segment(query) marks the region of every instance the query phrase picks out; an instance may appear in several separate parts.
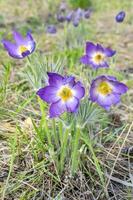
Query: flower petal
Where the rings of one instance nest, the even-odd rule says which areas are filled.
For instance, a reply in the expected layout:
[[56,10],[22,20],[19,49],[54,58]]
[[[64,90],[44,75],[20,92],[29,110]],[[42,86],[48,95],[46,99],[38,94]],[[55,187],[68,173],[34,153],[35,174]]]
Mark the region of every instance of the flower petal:
[[64,78],[63,81],[64,86],[65,85],[69,85],[70,87],[74,87],[73,86],[75,83],[75,77],[71,76],[68,76]]
[[19,53],[18,48],[18,46],[17,45],[10,42],[11,41],[5,40],[3,38],[2,42],[5,48],[8,52],[11,57],[20,59],[24,57]]
[[85,94],[85,89],[81,83],[80,80],[79,83],[78,81],[72,89],[74,90],[74,96],[79,99],[83,98],[83,97]]
[[86,42],[86,54],[89,55],[95,52],[96,52],[96,45],[91,42]]
[[51,104],[49,111],[50,118],[58,117],[59,116],[63,113],[67,111],[66,104],[62,101],[60,100],[56,102]]
[[101,52],[104,53],[104,48],[99,44],[96,45],[96,50],[97,52]]
[[26,33],[28,34],[26,36],[27,40],[32,40],[30,41],[34,40],[32,36],[30,31]]
[[51,86],[47,86],[38,90],[37,94],[40,98],[48,103],[52,103],[57,102],[60,98],[61,97],[57,96],[57,91],[58,91],[56,87]]
[[90,93],[90,100],[94,102],[97,100],[98,96],[98,94],[96,88],[91,86],[89,93]]
[[88,55],[85,55],[80,58],[80,62],[86,65],[90,64],[90,59]]
[[49,83],[50,85],[55,87],[59,87],[63,85],[63,80],[64,78],[60,75],[56,73],[47,72],[49,73],[47,73],[49,78]]
[[24,39],[22,35],[18,32],[17,31],[13,31],[13,35],[15,42],[19,45],[20,45],[24,43]]
[[104,52],[107,57],[111,57],[115,55],[116,53],[117,52],[109,48],[104,48]]
[[14,39],[16,42],[18,46],[22,46],[21,45],[26,47],[26,48],[31,52],[26,54],[24,51],[24,58],[27,54],[28,55],[34,51],[35,49],[35,45],[36,47],[35,41],[33,39],[32,34],[31,36],[30,32],[28,32],[25,38],[18,32],[16,31],[13,32]]
[[97,100],[95,101],[103,107],[106,106],[108,106],[114,105],[120,102],[120,95],[115,93],[111,93],[111,94],[106,96],[102,95],[99,94]]
[[113,90],[114,92],[119,94],[123,94],[127,92],[128,88],[124,83],[121,83],[117,81],[113,82],[110,83],[113,85]]
[[107,79],[114,81],[117,81],[116,77],[107,75],[107,77],[106,75]]
[[76,112],[79,106],[79,100],[75,97],[72,98],[68,101],[66,103],[67,111],[70,112]]

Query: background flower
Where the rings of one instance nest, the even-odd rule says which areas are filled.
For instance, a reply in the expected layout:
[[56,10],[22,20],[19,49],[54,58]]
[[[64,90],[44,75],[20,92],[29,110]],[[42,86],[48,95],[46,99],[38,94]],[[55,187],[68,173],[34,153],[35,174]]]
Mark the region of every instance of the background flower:
[[116,52],[109,48],[105,48],[103,47],[99,44],[96,45],[91,42],[86,42],[86,54],[82,57],[80,59],[81,63],[82,63],[86,65],[90,65],[95,69],[102,67],[109,67],[109,66],[106,60],[107,60],[107,57],[112,57]]
[[98,77],[94,80],[93,79],[90,89],[90,97],[91,101],[95,102],[107,110],[109,110],[111,106],[116,104],[120,102],[120,96],[125,93],[126,93],[128,89],[126,85],[118,81],[117,80],[116,78],[112,76],[107,76],[103,75]]
[[50,114],[50,118],[56,117],[61,115],[62,113],[67,112],[76,112],[79,106],[79,102],[82,97],[83,99],[84,93],[85,95],[85,90],[81,83],[78,81],[79,82],[75,82],[75,78],[71,76],[69,77],[64,77],[58,74],[54,73],[48,73],[49,81],[49,85],[43,88],[39,89],[38,93],[36,94],[40,96],[40,98],[50,104],[50,108],[49,112]]
[[8,52],[9,55],[14,58],[21,59],[27,56],[32,53],[35,49],[35,45],[36,45],[30,32],[28,32],[25,38],[18,32],[14,31],[13,34],[13,38],[14,36],[15,43],[13,43],[7,40],[3,39],[2,42],[5,48]]
[[122,11],[118,13],[115,18],[118,23],[119,23],[123,22],[126,15],[124,11]]

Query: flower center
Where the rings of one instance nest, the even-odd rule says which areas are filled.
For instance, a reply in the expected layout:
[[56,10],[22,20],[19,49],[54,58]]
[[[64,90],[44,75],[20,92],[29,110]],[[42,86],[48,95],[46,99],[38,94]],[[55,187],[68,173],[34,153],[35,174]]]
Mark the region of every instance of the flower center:
[[72,91],[69,87],[65,86],[63,86],[58,93],[58,94],[62,100],[66,102],[68,100],[73,97],[73,95]]
[[27,47],[26,47],[22,45],[19,47],[19,50],[21,54],[27,51],[28,51]]
[[95,63],[99,64],[100,63],[104,61],[105,55],[101,53],[97,53],[94,57],[93,59]]
[[112,92],[112,88],[110,86],[107,82],[104,81],[100,83],[97,90],[99,90],[97,91],[103,95],[107,95],[111,93]]

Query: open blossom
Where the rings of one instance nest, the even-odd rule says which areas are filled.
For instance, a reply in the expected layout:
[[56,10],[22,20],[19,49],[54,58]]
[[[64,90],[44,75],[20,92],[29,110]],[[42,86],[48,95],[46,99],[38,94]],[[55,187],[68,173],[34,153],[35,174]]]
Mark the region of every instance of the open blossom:
[[75,78],[71,76],[67,77],[64,77],[56,73],[48,73],[49,81],[48,79],[49,85],[43,88],[39,89],[39,90],[37,93],[41,99],[45,101],[50,104],[50,107],[49,112],[50,118],[52,118],[60,116],[62,113],[67,112],[76,112],[79,106],[80,99],[83,98],[84,94],[85,94],[85,90],[80,81],[76,82],[75,83]]
[[27,56],[32,53],[35,49],[35,41],[34,41],[30,32],[27,33],[26,37],[24,37],[19,33],[15,31],[13,33],[13,38],[14,36],[15,43],[13,43],[7,40],[3,39],[2,42],[5,48],[8,52],[9,55],[14,58],[21,59]]
[[117,52],[109,48],[105,48],[103,47],[99,44],[96,45],[91,42],[86,42],[86,54],[82,57],[80,59],[81,63],[85,64],[86,65],[90,65],[95,69],[103,67],[105,68],[109,67],[108,63],[107,62],[107,58],[110,57],[111,57]]
[[115,18],[117,20],[115,21],[119,23],[123,22],[126,15],[124,11],[122,11],[118,13]]
[[102,76],[98,76],[95,80],[92,81],[90,89],[90,97],[91,101],[95,102],[104,108],[104,109],[109,110],[111,106],[116,104],[120,102],[120,96],[125,93],[127,92],[128,88],[126,85],[118,81],[115,77],[111,76],[100,75]]

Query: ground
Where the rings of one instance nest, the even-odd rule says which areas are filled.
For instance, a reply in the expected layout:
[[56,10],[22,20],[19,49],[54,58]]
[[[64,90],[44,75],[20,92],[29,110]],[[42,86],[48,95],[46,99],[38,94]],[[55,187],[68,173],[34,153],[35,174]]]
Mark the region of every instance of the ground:
[[[17,60],[10,58],[1,44],[0,49],[0,90],[1,94],[0,99],[0,192],[1,200],[28,200],[33,199],[78,200],[93,200],[97,199],[102,200],[133,200],[133,100],[133,62],[132,58],[133,54],[133,31],[132,27],[133,9],[133,2],[128,0],[109,1],[105,0],[94,0],[92,4],[92,10],[91,17],[83,22],[78,27],[74,27],[70,24],[58,24],[54,18],[59,7],[61,1],[56,1],[53,6],[53,1],[46,1],[40,0],[36,1],[30,0],[26,1],[12,0],[0,0],[0,40],[4,37],[11,38],[11,33],[14,28],[24,34],[30,29],[36,41],[37,45],[35,54],[31,55],[30,59]],[[39,101],[36,95],[36,91],[42,84],[43,76],[41,67],[44,66],[44,73],[48,70],[53,69],[62,73],[74,74],[81,80],[86,83],[85,74],[86,71],[81,71],[81,65],[78,60],[84,51],[84,45],[86,40],[101,43],[116,50],[117,54],[111,62],[111,69],[107,71],[129,86],[129,91],[122,99],[121,104],[113,108],[109,114],[102,115],[98,115],[98,119],[94,119],[94,125],[88,129],[90,140],[83,144],[79,150],[80,154],[80,162],[78,170],[74,176],[70,175],[69,164],[66,160],[66,164],[62,174],[58,174],[56,163],[50,160],[49,152],[46,143],[39,139],[40,130],[43,126],[39,129],[42,114],[39,107]],[[58,28],[57,32],[54,36],[46,33],[46,27],[51,19]],[[115,15],[121,10],[126,11],[126,17],[124,22],[120,24],[115,22]],[[51,12],[53,17],[49,19]],[[102,125],[97,122],[101,120]],[[53,126],[50,123],[49,128]],[[58,124],[58,120],[54,123]]]

